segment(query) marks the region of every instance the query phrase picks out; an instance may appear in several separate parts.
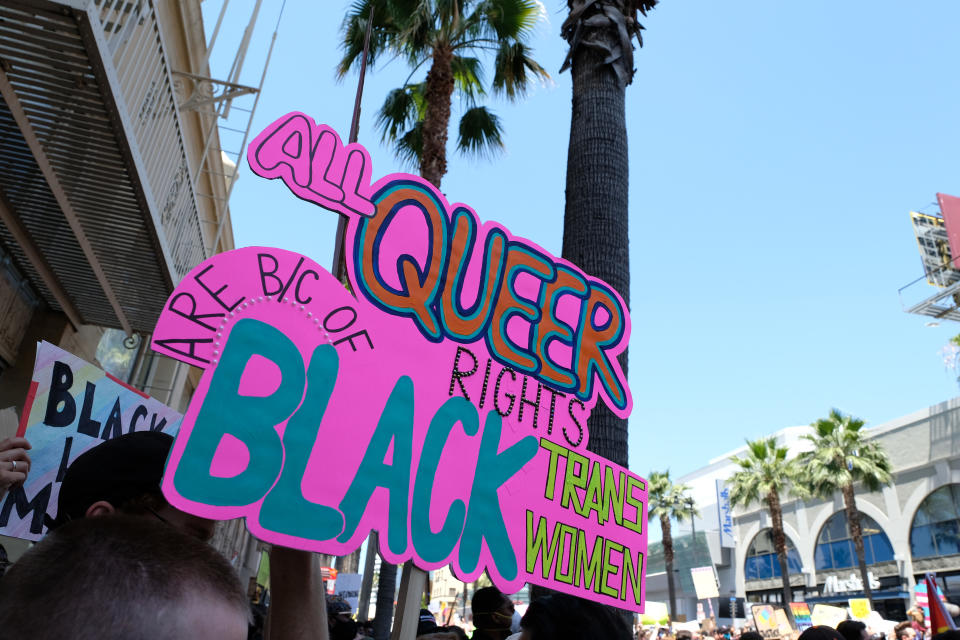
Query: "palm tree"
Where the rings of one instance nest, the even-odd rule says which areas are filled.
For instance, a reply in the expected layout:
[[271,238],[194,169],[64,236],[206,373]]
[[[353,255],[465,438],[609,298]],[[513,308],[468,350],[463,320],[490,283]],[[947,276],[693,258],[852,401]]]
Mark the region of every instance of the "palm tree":
[[[630,286],[628,227],[628,162],[625,105],[625,88],[633,79],[633,37],[642,46],[641,26],[637,18],[655,6],[659,0],[568,0],[569,13],[560,31],[569,44],[569,52],[560,72],[570,67],[572,76],[572,116],[568,150],[562,255],[587,273],[614,287],[629,308]],[[619,418],[602,403],[598,403],[589,418],[590,450],[625,466],[628,462],[626,420]],[[627,353],[625,349],[620,356],[621,367],[627,373]]]
[[874,440],[868,440],[863,430],[864,421],[832,408],[828,417],[815,421],[811,426],[814,433],[803,436],[814,446],[812,451],[802,453],[798,458],[801,464],[804,489],[807,493],[824,498],[830,498],[838,491],[842,492],[850,534],[853,540],[865,595],[873,603],[866,565],[860,515],[856,506],[854,485],[859,482],[870,491],[878,491],[892,482],[891,463],[880,443]]
[[[361,61],[368,20],[372,21],[367,62],[372,68],[384,54],[405,59],[413,70],[404,85],[389,93],[376,119],[383,140],[393,144],[397,156],[419,167],[420,175],[439,188],[447,169],[446,153],[453,95],[456,90],[466,107],[459,121],[457,147],[462,153],[485,156],[503,148],[503,131],[498,117],[476,101],[486,95],[482,57],[493,57],[493,78],[489,88],[513,101],[521,98],[532,83],[549,75],[531,56],[531,51],[525,43],[541,15],[541,5],[535,0],[356,0],[348,12],[341,27],[343,56],[336,70],[340,78]],[[374,634],[378,640],[388,637],[393,613],[393,598],[396,581],[396,566],[381,560]],[[423,82],[410,82],[414,74],[428,65],[429,69]]]
[[672,484],[668,471],[663,472],[655,471],[650,473],[648,480],[648,516],[659,518],[662,532],[662,541],[668,586],[671,619],[676,619],[676,596],[673,565],[674,559],[673,539],[671,529],[671,519],[675,519],[678,523],[698,516],[699,514],[692,499],[688,494],[690,487],[684,484]]
[[[512,100],[522,98],[532,81],[549,78],[547,72],[533,59],[526,43],[541,15],[542,7],[536,0],[356,0],[347,14],[342,27],[344,55],[337,68],[341,78],[358,61],[362,52],[367,23],[373,6],[373,28],[370,43],[369,64],[373,65],[384,53],[405,59],[412,69],[410,76],[402,86],[390,92],[378,114],[377,122],[384,140],[394,144],[398,157],[419,165],[420,175],[439,188],[447,169],[446,152],[454,91],[459,94],[465,107],[459,122],[457,148],[465,154],[489,155],[503,148],[501,123],[491,111],[477,102],[486,92],[483,58],[493,58],[493,76],[489,89]],[[429,67],[423,82],[410,82],[411,77],[424,67]]]
[[772,524],[774,545],[779,561],[782,583],[782,593],[784,608],[788,616],[793,616],[788,605],[792,600],[792,590],[790,585],[786,541],[783,525],[781,495],[792,490],[796,473],[794,463],[787,461],[788,451],[787,447],[777,445],[775,436],[747,442],[747,451],[744,457],[733,456],[730,460],[740,467],[727,481],[730,491],[730,501],[733,506],[748,506],[754,503],[765,504],[770,516]]
[[393,618],[397,581],[397,566],[386,562],[381,554],[381,563],[378,577],[376,607],[373,624],[373,637],[377,640],[385,640],[390,637]]

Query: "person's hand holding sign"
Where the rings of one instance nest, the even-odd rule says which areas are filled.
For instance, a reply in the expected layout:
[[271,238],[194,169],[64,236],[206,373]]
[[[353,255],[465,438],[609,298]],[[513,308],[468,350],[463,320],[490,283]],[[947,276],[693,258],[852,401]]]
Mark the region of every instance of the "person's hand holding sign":
[[14,437],[0,441],[0,497],[4,494],[10,486],[21,484],[25,481],[30,468],[31,461],[26,451],[32,447],[25,438]]

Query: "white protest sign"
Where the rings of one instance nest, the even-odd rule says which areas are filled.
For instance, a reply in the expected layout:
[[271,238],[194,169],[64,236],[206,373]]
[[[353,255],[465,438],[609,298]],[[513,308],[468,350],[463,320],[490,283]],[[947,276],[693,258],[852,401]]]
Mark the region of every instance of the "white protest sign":
[[361,587],[362,575],[355,573],[338,573],[335,583],[335,594],[350,604],[352,610],[356,611],[358,607],[359,594]]

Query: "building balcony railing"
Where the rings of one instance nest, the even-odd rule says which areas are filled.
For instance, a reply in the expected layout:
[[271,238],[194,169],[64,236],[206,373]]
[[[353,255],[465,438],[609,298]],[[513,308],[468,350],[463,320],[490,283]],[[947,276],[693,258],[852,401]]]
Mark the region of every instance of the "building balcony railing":
[[145,0],[96,0],[105,42],[110,51],[132,131],[143,158],[143,171],[158,210],[160,224],[171,251],[173,272],[178,279],[206,257],[197,196],[193,189],[193,172],[187,157],[171,71],[164,52],[163,40],[157,15],[152,2]]

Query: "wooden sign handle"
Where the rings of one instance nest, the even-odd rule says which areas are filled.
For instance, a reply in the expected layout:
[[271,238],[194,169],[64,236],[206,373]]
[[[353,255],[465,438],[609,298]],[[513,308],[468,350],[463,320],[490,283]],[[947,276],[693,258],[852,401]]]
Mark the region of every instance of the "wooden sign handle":
[[415,640],[421,606],[421,597],[426,586],[427,576],[426,572],[414,566],[411,562],[407,562],[403,566],[399,593],[394,622],[390,640]]

